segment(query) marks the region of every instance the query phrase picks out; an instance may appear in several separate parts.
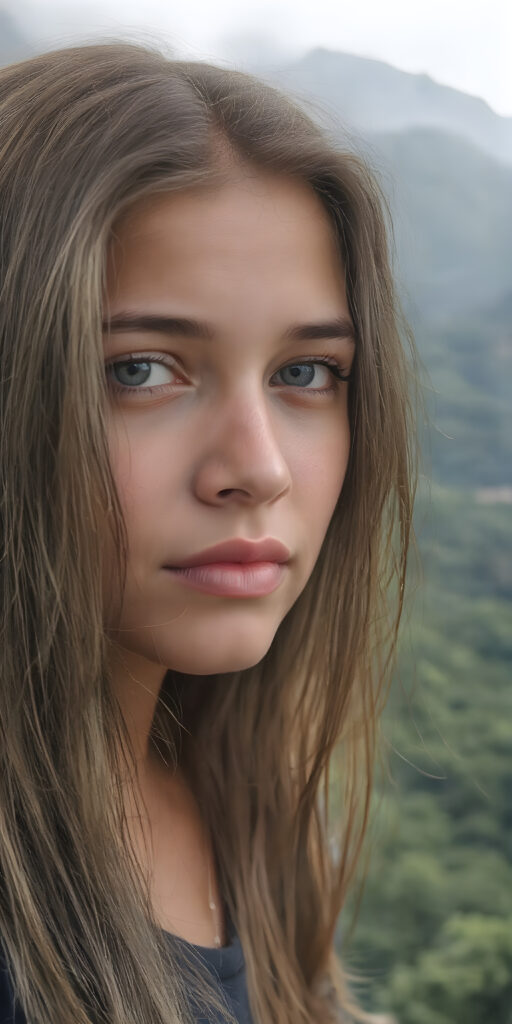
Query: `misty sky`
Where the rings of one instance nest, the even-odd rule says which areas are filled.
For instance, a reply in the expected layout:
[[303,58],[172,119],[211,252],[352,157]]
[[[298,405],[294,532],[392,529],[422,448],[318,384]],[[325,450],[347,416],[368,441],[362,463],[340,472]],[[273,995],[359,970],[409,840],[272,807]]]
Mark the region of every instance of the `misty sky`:
[[341,0],[276,0],[272,2],[249,0],[187,0],[91,0],[4,0],[4,4],[31,35],[56,45],[100,34],[142,36],[153,42],[163,37],[181,57],[233,60],[250,56],[253,35],[270,60],[292,58],[317,45],[384,60],[406,71],[427,72],[438,81],[485,99],[497,113],[512,116],[512,0],[363,0],[348,3]]

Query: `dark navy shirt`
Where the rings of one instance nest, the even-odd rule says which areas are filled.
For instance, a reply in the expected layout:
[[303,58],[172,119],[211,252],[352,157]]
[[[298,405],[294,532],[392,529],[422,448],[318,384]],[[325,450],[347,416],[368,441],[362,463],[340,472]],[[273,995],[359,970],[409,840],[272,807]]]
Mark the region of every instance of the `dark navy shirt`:
[[[227,931],[228,945],[221,947],[206,947],[188,943],[186,940],[173,936],[173,940],[186,947],[192,948],[201,958],[205,966],[218,984],[238,1024],[254,1024],[249,1007],[244,956],[239,937],[228,912],[227,915]],[[224,1024],[226,1018],[217,1014],[206,1017],[200,1007],[194,1006],[193,1010],[197,1024]],[[4,1022],[0,1019],[0,1024]]]
[[[241,943],[228,914],[227,928],[228,945],[223,947],[206,947],[189,943],[180,937],[172,935],[175,948],[181,945],[194,949],[219,986],[229,1006],[239,1024],[253,1024],[248,1001],[245,963]],[[0,957],[0,1024],[26,1024],[26,1017],[18,1004],[15,1013],[13,991],[4,959]],[[197,1024],[225,1024],[224,1016],[215,1015],[205,1016],[203,1008],[194,1005],[193,1010]]]

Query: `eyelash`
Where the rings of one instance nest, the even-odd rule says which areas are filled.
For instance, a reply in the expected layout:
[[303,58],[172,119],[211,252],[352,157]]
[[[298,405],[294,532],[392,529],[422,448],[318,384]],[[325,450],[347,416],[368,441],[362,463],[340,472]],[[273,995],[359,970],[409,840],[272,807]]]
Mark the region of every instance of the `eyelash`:
[[[294,366],[309,365],[324,365],[328,367],[336,380],[330,387],[317,389],[309,388],[298,388],[297,390],[308,393],[312,393],[316,395],[329,394],[339,389],[340,384],[350,380],[350,373],[344,374],[342,367],[331,357],[327,355],[314,358],[304,358],[287,364],[279,369],[276,373]],[[116,366],[139,362],[158,363],[168,366],[173,371],[175,364],[170,362],[165,356],[149,356],[132,353],[120,360],[113,360],[105,365],[106,372]],[[161,391],[174,385],[158,385],[140,388],[139,389],[121,385],[116,382],[110,386],[115,393],[142,393],[146,395]]]

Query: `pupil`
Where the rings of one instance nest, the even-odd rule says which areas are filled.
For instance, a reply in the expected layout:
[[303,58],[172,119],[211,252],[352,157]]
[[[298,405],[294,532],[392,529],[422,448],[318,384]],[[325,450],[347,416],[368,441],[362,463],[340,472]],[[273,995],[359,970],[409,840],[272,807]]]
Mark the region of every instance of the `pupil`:
[[[124,373],[129,380],[131,380],[141,374],[143,375],[144,379],[143,383],[145,383],[148,377],[149,371],[149,363],[145,360],[132,360],[132,361],[119,364],[116,368],[116,372],[121,374]],[[141,383],[140,379],[137,383]]]
[[293,378],[297,379],[302,377],[301,383],[308,384],[313,380],[315,369],[313,365],[303,364],[297,364],[286,368],[281,372],[285,373],[289,373]]

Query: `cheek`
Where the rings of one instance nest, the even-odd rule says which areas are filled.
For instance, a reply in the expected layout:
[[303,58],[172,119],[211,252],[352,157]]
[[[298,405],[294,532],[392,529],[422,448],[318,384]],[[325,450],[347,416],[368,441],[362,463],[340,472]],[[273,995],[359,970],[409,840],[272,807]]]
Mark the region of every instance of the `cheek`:
[[321,446],[317,443],[294,460],[292,473],[294,496],[294,504],[303,542],[300,568],[301,588],[306,585],[314,569],[341,493],[347,469],[350,447],[350,438],[347,430],[346,434],[342,432],[326,435]]
[[347,416],[337,422],[336,429],[327,431],[304,443],[293,451],[291,469],[296,492],[300,497],[304,508],[313,509],[321,519],[323,515],[329,519],[339,497],[346,473],[350,449],[350,435]]
[[[165,482],[162,471],[163,453],[142,438],[138,438],[124,427],[115,423],[110,425],[108,436],[110,464],[127,531],[130,559],[128,568],[133,567],[143,555],[142,542],[148,531],[148,513],[158,504],[160,491],[169,478],[169,472]],[[107,558],[106,571],[108,575],[110,562]]]
[[145,511],[147,517],[148,501],[154,501],[158,499],[159,490],[168,485],[172,466],[168,442],[156,443],[157,439],[143,432],[141,434],[114,426],[109,432],[109,442],[110,462],[119,497],[127,522],[136,519]]

